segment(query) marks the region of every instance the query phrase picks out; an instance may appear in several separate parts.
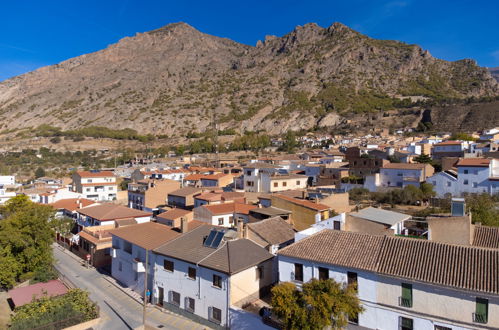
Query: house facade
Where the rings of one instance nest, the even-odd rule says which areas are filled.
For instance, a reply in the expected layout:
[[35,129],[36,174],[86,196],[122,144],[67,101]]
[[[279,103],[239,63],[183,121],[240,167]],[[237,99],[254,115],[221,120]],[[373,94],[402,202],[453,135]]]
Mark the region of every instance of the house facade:
[[149,179],[145,179],[137,182],[128,184],[128,207],[136,209],[151,212],[157,212],[160,205],[165,205],[167,202],[167,197],[169,193],[179,189],[180,187],[180,182],[173,180],[165,179],[161,180]]
[[116,199],[118,188],[116,182],[116,177],[113,172],[109,171],[92,170],[90,171],[79,171],[73,174],[72,179],[73,180],[72,187],[73,191],[82,195],[82,197],[98,201],[110,201]]
[[434,168],[430,164],[408,163],[389,163],[384,165],[380,170],[380,187],[394,187],[403,188],[412,185],[419,187],[421,183],[425,181],[427,177],[434,175]]
[[[299,286],[313,278],[324,279],[330,278],[346,284],[356,284],[359,298],[365,311],[356,318],[350,321],[366,328],[379,329],[492,329],[499,326],[499,304],[498,269],[495,265],[499,257],[499,250],[484,249],[452,245],[419,240],[343,232],[326,229],[302,240],[278,252],[280,282],[293,282]],[[469,271],[470,276],[462,278],[461,273]],[[460,272],[450,272],[457,267]],[[351,254],[359,257],[350,258]],[[478,258],[470,258],[473,254]]]

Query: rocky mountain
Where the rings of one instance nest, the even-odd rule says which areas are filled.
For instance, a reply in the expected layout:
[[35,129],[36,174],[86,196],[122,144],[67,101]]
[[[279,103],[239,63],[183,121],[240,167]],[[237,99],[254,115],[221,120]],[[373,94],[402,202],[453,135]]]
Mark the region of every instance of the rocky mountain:
[[489,68],[489,70],[494,78],[498,81],[499,81],[499,67],[494,67],[496,68]]
[[266,130],[273,135],[291,129],[306,129],[318,126],[334,126],[346,122],[354,115],[408,107],[417,100],[495,96],[499,95],[499,85],[488,70],[478,66],[471,60],[448,62],[432,57],[429,52],[417,46],[395,41],[376,40],[361,34],[337,22],[325,29],[315,24],[300,25],[283,37],[268,36],[254,47],[202,33],[185,23],[175,23],[156,30],[125,38],[101,51],[84,55],[0,82],[0,130],[23,130],[28,132],[42,124],[47,124],[65,129],[98,126],[113,128],[132,128],[140,132],[181,137],[189,132],[201,132],[218,122],[221,129],[232,128],[239,130]]

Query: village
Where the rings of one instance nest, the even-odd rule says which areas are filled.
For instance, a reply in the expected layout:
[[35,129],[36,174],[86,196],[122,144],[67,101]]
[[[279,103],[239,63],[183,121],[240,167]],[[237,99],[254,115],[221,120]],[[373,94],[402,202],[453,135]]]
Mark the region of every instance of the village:
[[[79,259],[82,269],[100,269],[121,290],[138,302],[179,315],[209,328],[230,328],[238,324],[231,314],[245,313],[260,326],[275,326],[279,321],[270,316],[272,286],[288,281],[299,287],[313,279],[330,279],[354,286],[363,311],[348,318],[349,327],[395,329],[436,329],[499,328],[499,222],[497,216],[497,194],[499,190],[499,127],[471,134],[418,137],[384,132],[374,136],[344,137],[305,135],[298,139],[300,148],[292,153],[278,153],[275,148],[285,142],[275,139],[267,153],[254,154],[245,159],[218,154],[170,155],[164,158],[133,158],[129,163],[112,168],[77,169],[68,177],[56,178],[40,176],[26,184],[18,183],[14,175],[0,176],[0,203],[4,204],[17,195],[25,195],[34,203],[51,205],[58,218],[67,219],[71,225],[58,231],[56,240],[59,248]],[[472,208],[481,197],[493,201],[495,216],[488,217]]]

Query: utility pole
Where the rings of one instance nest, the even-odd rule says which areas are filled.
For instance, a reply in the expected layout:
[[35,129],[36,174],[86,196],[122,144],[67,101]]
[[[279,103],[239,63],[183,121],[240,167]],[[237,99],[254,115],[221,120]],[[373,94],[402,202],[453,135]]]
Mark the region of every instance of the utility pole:
[[148,291],[147,287],[148,281],[147,274],[148,276],[148,251],[146,248],[146,255],[144,269],[145,267],[144,282],[144,294],[143,313],[143,326],[145,330],[146,324],[146,309],[148,297]]

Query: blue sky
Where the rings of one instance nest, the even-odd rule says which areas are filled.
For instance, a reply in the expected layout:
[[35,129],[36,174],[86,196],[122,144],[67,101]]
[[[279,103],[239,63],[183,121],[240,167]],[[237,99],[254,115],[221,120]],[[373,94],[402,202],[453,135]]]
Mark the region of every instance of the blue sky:
[[482,66],[499,67],[499,0],[477,0],[473,1],[457,0],[398,0],[388,1],[346,0],[330,1],[326,0],[240,1],[124,0],[117,1],[111,0],[50,0],[44,1],[20,0],[16,1],[1,1],[0,6],[0,80],[30,71],[42,66],[54,64],[75,56],[100,50],[124,37],[161,27],[169,23],[183,21],[206,33],[229,38],[242,43],[253,45],[267,35],[284,35],[298,25],[313,22],[326,27],[338,21],[374,38],[399,40],[420,45],[436,57],[448,60],[456,60],[464,58],[473,58]]

